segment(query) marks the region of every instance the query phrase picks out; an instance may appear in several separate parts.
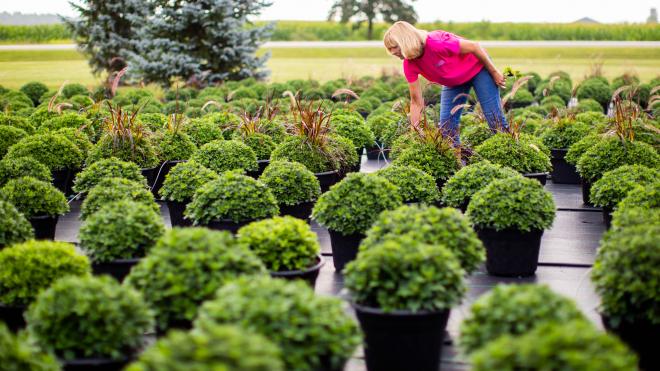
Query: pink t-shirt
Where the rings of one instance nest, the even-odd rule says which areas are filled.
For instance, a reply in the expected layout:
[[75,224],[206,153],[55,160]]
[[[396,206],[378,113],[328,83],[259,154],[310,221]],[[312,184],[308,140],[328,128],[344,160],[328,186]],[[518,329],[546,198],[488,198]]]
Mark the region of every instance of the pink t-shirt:
[[446,86],[450,87],[463,84],[479,73],[483,66],[473,54],[459,54],[460,48],[459,39],[465,39],[456,35],[443,31],[433,31],[428,33],[423,57],[412,59],[405,59],[403,62],[404,73],[408,82],[414,82],[418,80],[419,73],[428,80]]

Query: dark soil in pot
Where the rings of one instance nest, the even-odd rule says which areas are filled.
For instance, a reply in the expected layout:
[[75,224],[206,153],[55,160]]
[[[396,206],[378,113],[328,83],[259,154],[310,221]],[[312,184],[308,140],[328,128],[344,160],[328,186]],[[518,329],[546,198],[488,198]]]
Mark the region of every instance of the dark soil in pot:
[[565,156],[569,149],[560,149],[550,148],[551,154],[551,162],[553,169],[551,176],[553,183],[562,184],[581,184],[580,177],[575,166],[566,162]]
[[376,139],[375,145],[372,147],[367,147],[366,150],[367,159],[371,160],[384,159],[389,159],[389,155],[390,151],[389,149],[385,149],[381,150],[382,147],[383,149],[383,143],[377,140]]
[[314,288],[321,268],[324,266],[325,262],[323,256],[319,254],[317,258],[318,258],[318,262],[314,265],[304,270],[282,271],[269,271],[269,273],[272,277],[276,277],[285,279],[290,280],[301,279],[307,282]]
[[337,171],[328,171],[330,172],[314,173],[314,174],[317,178],[319,181],[321,188],[321,192],[324,193],[328,191],[330,187],[336,183],[337,181]]
[[547,177],[549,174],[549,172],[546,172],[542,173],[528,173],[522,174],[524,177],[537,180],[538,181],[544,186],[546,185],[547,181]]
[[606,226],[606,228],[609,230],[611,228],[612,218],[613,208],[604,206],[605,207],[602,207],[603,218],[605,222]]
[[0,320],[5,322],[10,331],[15,332],[21,329],[25,328],[26,324],[23,314],[27,309],[29,305],[23,305],[7,306],[1,303],[0,304]]
[[74,184],[74,181],[77,175],[78,174],[83,171],[80,169],[70,170],[69,178],[67,182],[66,188],[65,195],[68,198],[76,194],[73,190],[72,188]]
[[657,353],[660,348],[660,337],[657,336],[660,332],[660,324],[653,324],[649,321],[640,321],[633,323],[623,321],[617,328],[613,328],[610,322],[610,317],[601,312],[602,323],[607,331],[615,334],[634,351],[638,354],[640,360],[639,365],[640,369],[644,371],[660,370],[660,358]]
[[583,203],[590,206],[594,206],[593,205],[590,201],[590,193],[592,185],[592,184],[588,182],[581,178],[582,195]]
[[258,165],[259,167],[257,171],[249,171],[248,170],[247,175],[255,179],[258,179],[263,173],[270,162],[270,160],[258,160]]
[[64,169],[60,170],[51,170],[52,181],[52,185],[59,190],[64,194],[66,194],[67,187],[68,181],[70,177],[71,171],[70,169]]
[[437,371],[440,367],[443,338],[449,315],[451,310],[431,311],[418,311],[414,313],[407,311],[397,311],[389,313],[383,313],[380,309],[361,306],[353,303],[359,321],[362,329],[365,334],[365,357],[367,369],[371,371]]
[[178,164],[188,162],[186,161],[165,161],[161,166],[157,168],[155,178],[154,184],[152,190],[153,195],[156,199],[160,199],[158,192],[162,187],[166,177],[169,172]]
[[58,224],[59,214],[54,217],[48,215],[44,215],[40,216],[36,216],[30,219],[29,220],[34,230],[36,240],[54,240],[55,238],[56,230],[57,222]]
[[208,228],[215,230],[219,230],[221,231],[226,230],[230,232],[235,235],[239,229],[246,225],[250,224],[254,220],[250,220],[237,222],[231,219],[223,219],[221,220],[212,220],[207,224]]
[[66,360],[60,359],[59,362],[63,365],[62,370],[65,371],[88,371],[92,370],[97,371],[121,371],[132,359],[128,357],[120,360],[106,359],[82,359]]
[[112,261],[104,262],[92,262],[92,270],[94,275],[102,275],[104,274],[109,275],[114,278],[121,283],[128,274],[129,274],[132,267],[136,265],[142,258],[132,258],[130,259],[116,259]]
[[155,167],[149,168],[143,168],[139,169],[143,176],[147,179],[147,183],[148,187],[153,188],[155,183],[156,178],[160,165]]
[[309,224],[312,210],[315,204],[315,200],[311,202],[306,202],[300,203],[296,205],[290,206],[282,204],[279,204],[280,214],[282,216],[288,215],[299,219],[304,220]]
[[345,235],[340,232],[329,230],[330,235],[333,259],[335,268],[337,272],[341,272],[344,268],[346,264],[356,258],[360,242],[365,238],[365,235],[357,233],[355,234]]
[[497,231],[495,227],[478,227],[477,232],[486,249],[486,266],[488,274],[496,276],[521,277],[529,276],[534,274],[538,266],[538,262],[541,240],[544,230],[534,230],[530,232],[522,232],[516,229],[506,229]]

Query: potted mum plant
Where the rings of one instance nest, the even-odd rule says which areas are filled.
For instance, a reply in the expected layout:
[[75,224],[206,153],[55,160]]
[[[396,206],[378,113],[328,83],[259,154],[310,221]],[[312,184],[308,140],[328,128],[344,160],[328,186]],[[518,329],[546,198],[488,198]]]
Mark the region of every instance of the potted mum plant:
[[159,215],[161,210],[154,200],[153,194],[141,186],[140,184],[126,179],[113,177],[101,180],[96,186],[91,189],[86,199],[83,201],[79,218],[83,221],[92,215],[107,204],[126,199],[141,203],[149,207]]
[[12,179],[28,176],[44,182],[51,183],[52,179],[50,170],[45,165],[30,157],[21,157],[13,159],[6,158],[0,161],[0,188],[2,186]]
[[177,328],[189,329],[199,307],[204,301],[212,299],[216,290],[229,281],[241,275],[265,274],[266,270],[260,259],[244,245],[240,244],[227,232],[212,231],[206,228],[194,227],[190,228],[175,228],[166,232],[156,243],[147,256],[136,265],[126,279],[125,284],[141,292],[149,306],[154,309],[158,334],[164,334],[168,329]]
[[58,371],[62,368],[54,356],[45,351],[35,344],[32,339],[28,339],[24,336],[13,334],[4,323],[0,323],[0,344],[2,344],[3,353],[0,359],[5,369],[10,370],[54,371]]
[[[272,151],[275,149],[276,144],[271,135],[279,136],[274,132],[275,126],[271,120],[261,118],[261,110],[255,115],[251,115],[247,112],[243,112],[239,115],[240,119],[238,124],[229,128],[234,132],[232,138],[244,143],[253,150],[257,158],[259,169],[249,174],[256,179],[260,176],[269,164]],[[272,110],[267,107],[266,117],[269,112],[274,117]]]
[[102,367],[106,370],[121,370],[143,345],[143,335],[153,329],[153,315],[139,293],[109,277],[82,277],[68,276],[60,279],[38,295],[25,314],[28,334],[47,350],[55,353],[66,370],[82,371]]
[[319,224],[329,230],[332,245],[334,266],[337,272],[341,272],[344,268],[345,264],[354,259],[366,231],[382,211],[394,209],[402,204],[401,199],[395,186],[380,177],[362,173],[351,173],[341,182],[334,186],[326,193],[321,196],[314,207],[312,213],[312,219],[316,220]]
[[36,239],[48,239],[53,240],[55,237],[56,227],[59,216],[70,210],[63,193],[50,184],[30,177],[23,177],[8,181],[0,191],[0,198],[13,204],[19,212],[23,214],[28,220],[34,229]]
[[223,140],[223,132],[222,128],[215,124],[210,122],[204,121],[204,119],[191,119],[189,125],[187,125],[185,130],[187,135],[195,142],[198,147],[202,147],[202,146],[215,140]]
[[196,145],[190,137],[184,132],[184,128],[187,123],[184,119],[183,115],[174,113],[170,115],[163,130],[156,135],[156,142],[164,161],[157,173],[157,177],[152,189],[154,196],[158,196],[158,192],[162,186],[165,178],[171,169],[182,162],[188,161],[197,149]]
[[499,165],[490,163],[489,161],[485,161],[475,164],[469,165],[461,169],[448,180],[442,190],[442,201],[445,205],[460,209],[464,214],[473,195],[490,184],[493,180],[519,176],[519,173],[507,167],[503,167]]
[[295,162],[279,161],[273,161],[266,169],[263,174],[259,179],[269,188],[277,201],[281,216],[288,215],[304,220],[309,223],[310,218],[315,202],[321,194],[321,189],[318,178],[303,165]]
[[92,267],[95,275],[107,274],[122,282],[124,278],[130,271],[149,251],[164,232],[165,228],[161,215],[148,206],[127,199],[106,204],[84,221],[78,235],[80,240],[80,248],[87,253],[93,263]]
[[0,317],[13,332],[25,327],[24,312],[34,300],[38,294],[46,289],[59,278],[66,276],[85,276],[90,274],[90,264],[87,258],[76,251],[73,245],[64,242],[42,241],[27,241],[0,250],[0,276],[13,278],[0,280]]
[[320,270],[325,262],[320,253],[320,246],[316,235],[305,221],[289,216],[284,216],[254,222],[243,227],[237,232],[237,241],[246,245],[263,261],[272,276],[288,279],[303,279],[314,287]]
[[338,160],[340,165],[340,171],[336,179],[338,181],[343,180],[349,172],[359,172],[361,168],[361,157],[356,153],[355,146],[350,139],[337,135],[331,135],[329,138],[333,145],[334,154]]
[[[262,276],[244,276],[226,284],[217,291],[214,299],[203,303],[194,322],[194,328],[205,328],[214,324],[235,324],[252,333],[259,333],[280,347],[286,370],[321,370],[338,371],[343,369],[346,361],[353,353],[361,340],[360,332],[355,323],[345,311],[341,300],[337,298],[318,296],[308,284],[298,280],[290,281]],[[282,302],[288,303],[284,308],[271,303]],[[296,329],[289,331],[282,331],[282,329]]]
[[[568,165],[575,167],[577,172],[576,166],[580,159],[586,152],[599,143],[603,136],[602,134],[590,134],[577,142],[573,144],[566,154],[565,159]],[[583,203],[588,205],[592,205],[589,198],[590,196],[590,187],[586,187],[582,186],[582,195]],[[580,184],[584,183],[583,182],[580,176]]]
[[11,126],[4,125],[0,125],[0,158],[4,157],[7,153],[10,147],[14,145],[19,142],[27,136],[24,130]]
[[416,129],[412,135],[412,142],[405,146],[400,155],[397,155],[396,162],[397,166],[402,165],[419,169],[430,175],[435,179],[438,190],[442,190],[443,187],[448,178],[454,174],[460,167],[459,157],[450,139],[443,136],[443,132],[442,128],[427,128],[425,122],[420,129]]
[[253,221],[273,217],[279,214],[277,202],[271,191],[262,183],[250,177],[234,172],[228,171],[215,180],[211,181],[197,189],[193,195],[192,201],[188,204],[184,213],[185,217],[192,220],[194,225],[207,225],[210,229],[228,230],[235,234],[237,230]]
[[11,203],[0,200],[0,250],[16,243],[20,243],[34,238],[34,232],[32,226],[29,222]]
[[[331,121],[332,123],[332,127],[336,134],[351,140],[360,159],[364,150],[364,148],[373,147],[375,140],[375,136],[368,126],[365,124],[364,119],[349,115],[341,115],[333,114]],[[350,170],[355,171],[360,171],[360,160],[355,168]]]
[[216,140],[203,146],[192,155],[191,160],[196,162],[210,170],[221,173],[231,170],[258,171],[257,157],[252,149],[242,142],[234,140],[229,141],[221,140]]
[[[460,303],[464,292],[463,279],[465,273],[455,255],[442,245],[426,245],[409,236],[401,236],[360,251],[355,260],[347,264],[345,270],[345,283],[351,294],[351,301],[365,335],[365,357],[367,368],[372,371],[389,370],[411,370],[427,371],[438,370],[441,354],[443,334],[448,320],[450,309]],[[415,290],[411,290],[410,282],[414,282]]]
[[384,169],[379,170],[373,174],[385,179],[394,185],[397,189],[403,203],[407,204],[418,203],[424,203],[439,206],[440,196],[435,180],[433,177],[419,169],[403,165],[399,165],[398,162]]
[[541,240],[544,230],[551,227],[555,217],[556,209],[552,195],[543,189],[542,185],[536,180],[522,177],[512,177],[493,181],[482,190],[474,194],[468,206],[467,215],[470,221],[475,227],[486,249],[486,267],[489,274],[507,276],[524,276],[533,275],[537,268]]
[[551,175],[553,183],[574,184],[580,184],[580,179],[575,167],[566,162],[565,157],[570,147],[594,131],[593,127],[584,123],[577,121],[570,114],[567,118],[561,119],[557,119],[557,122],[551,121],[549,125],[544,128],[540,136],[546,146],[550,149],[551,155],[552,172]]
[[74,181],[73,191],[79,194],[79,198],[84,198],[91,189],[104,179],[116,177],[126,179],[137,183],[144,188],[147,188],[147,181],[140,171],[137,165],[132,162],[126,162],[113,157],[94,162],[77,175]]

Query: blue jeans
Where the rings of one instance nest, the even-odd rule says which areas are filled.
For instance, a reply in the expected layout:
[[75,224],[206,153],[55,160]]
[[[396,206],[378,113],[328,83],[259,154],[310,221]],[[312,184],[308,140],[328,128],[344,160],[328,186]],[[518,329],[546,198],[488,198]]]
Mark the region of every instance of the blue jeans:
[[[487,121],[491,130],[495,130],[499,127],[508,127],[502,109],[499,88],[494,81],[488,70],[484,67],[478,74],[464,84],[452,87],[443,86],[441,97],[441,105],[439,126],[443,128],[447,135],[453,138],[455,145],[460,144],[459,133],[460,118],[463,110],[462,108],[451,114],[452,109],[458,105],[465,104],[471,88],[474,88],[476,94]],[[461,93],[466,95],[457,98]]]

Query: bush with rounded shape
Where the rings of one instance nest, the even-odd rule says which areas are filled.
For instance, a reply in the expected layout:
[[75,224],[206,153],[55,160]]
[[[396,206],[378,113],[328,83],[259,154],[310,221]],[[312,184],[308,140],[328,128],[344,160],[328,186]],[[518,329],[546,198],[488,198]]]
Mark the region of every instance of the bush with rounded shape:
[[90,276],[82,277],[68,276],[58,280],[47,289],[38,295],[36,299],[25,314],[28,333],[37,340],[42,347],[54,352],[58,357],[70,360],[76,358],[103,358],[122,359],[133,354],[136,350],[142,347],[144,333],[153,329],[153,315],[140,294],[129,287],[120,285],[114,278],[106,276],[94,277]]
[[397,187],[398,192],[401,197],[403,203],[418,202],[423,202],[431,204],[438,202],[440,199],[440,193],[436,184],[435,179],[428,174],[419,169],[395,163],[391,166],[377,171],[374,174],[385,179]]
[[191,219],[195,225],[208,223],[214,219],[230,219],[235,221],[258,220],[273,217],[279,214],[279,208],[276,200],[272,193],[264,184],[244,175],[229,171],[223,174],[217,179],[203,185],[195,191],[191,202],[187,207],[184,213],[187,219]]
[[125,283],[141,292],[149,306],[153,308],[159,328],[166,329],[169,325],[178,321],[190,321],[196,316],[198,307],[205,301],[213,298],[215,291],[228,281],[242,275],[265,274],[266,270],[262,262],[244,245],[237,242],[229,232],[210,230],[206,228],[192,227],[190,228],[175,228],[166,232],[157,242],[146,257],[135,266],[127,277]]
[[10,91],[1,95],[0,98],[2,100],[1,104],[2,104],[1,108],[4,112],[5,104],[9,104],[13,112],[25,108],[34,107],[34,103],[27,95],[22,92],[16,91]]
[[[83,127],[87,122],[87,118],[84,116],[74,112],[69,112],[56,117],[50,119],[42,123],[42,125],[37,129],[41,133],[45,133],[49,131],[53,132],[63,128],[70,128],[79,129]],[[93,130],[91,126],[89,126],[81,131],[87,132],[89,134],[93,133]]]
[[447,179],[457,171],[460,167],[459,159],[453,148],[446,147],[444,148],[439,148],[430,143],[424,144],[415,143],[411,146],[405,148],[397,158],[397,165],[409,166],[423,171],[436,179]]
[[38,104],[40,99],[43,94],[49,91],[48,87],[44,84],[40,82],[33,81],[26,84],[19,88],[19,91],[23,93],[29,97],[33,102],[35,106]]
[[315,295],[313,289],[306,283],[299,280],[291,281],[271,278],[267,276],[245,276],[225,285],[218,290],[214,299],[204,302],[194,323],[196,328],[205,328],[213,323],[224,324],[236,324],[253,333],[261,334],[281,348],[286,370],[308,371],[322,369],[322,358],[329,363],[327,369],[338,369],[352,354],[361,340],[360,332],[355,322],[345,312],[344,305],[340,299]]
[[10,116],[0,115],[0,126],[4,125],[5,126],[9,126],[20,129],[25,131],[27,135],[31,135],[35,134],[36,130],[32,125],[28,123],[26,119],[22,117]]
[[614,170],[606,172],[601,178],[592,185],[590,196],[591,201],[597,206],[604,207],[616,208],[617,204],[625,198],[631,190],[635,189],[638,185],[645,186],[660,179],[660,171],[639,165],[624,165]]
[[383,178],[373,175],[362,173],[350,173],[344,180],[333,186],[319,198],[312,212],[312,218],[324,227],[331,230],[339,232],[345,235],[356,234],[362,234],[369,229],[380,213],[385,210],[393,210],[402,204],[401,198],[395,186]]
[[4,157],[12,146],[19,142],[27,136],[26,132],[24,130],[11,126],[4,125],[0,125],[0,158]]
[[266,160],[270,159],[270,155],[276,146],[274,142],[271,137],[265,134],[259,133],[249,133],[251,134],[237,135],[236,134],[235,139],[244,143],[252,149],[256,156],[257,160]]
[[186,202],[191,200],[195,191],[203,185],[219,177],[216,173],[193,161],[179,164],[168,173],[162,187],[159,192],[160,196],[166,200],[180,202]]
[[39,108],[28,117],[28,123],[32,125],[34,128],[38,128],[44,122],[51,118],[58,116],[58,113],[54,111],[53,112],[49,111],[47,105]]
[[148,126],[151,131],[157,131],[163,128],[166,124],[168,120],[168,116],[160,113],[140,113],[137,118],[140,122],[144,123]]
[[11,306],[20,305],[26,305],[32,302],[38,294],[46,289],[59,278],[66,276],[85,276],[91,273],[90,261],[85,256],[78,253],[73,245],[65,242],[43,241],[29,241],[0,250],[0,303]]
[[318,263],[318,256],[321,250],[316,235],[305,221],[288,216],[280,217],[276,217],[255,222],[241,228],[237,234],[237,241],[246,245],[261,259],[270,271],[282,271],[305,270]]
[[166,93],[165,98],[168,101],[172,101],[176,100],[185,101],[196,98],[198,95],[198,90],[194,88],[185,88],[181,89],[171,89]]
[[602,105],[596,101],[592,99],[584,99],[580,100],[576,108],[579,112],[597,112],[603,114],[604,110]]
[[633,371],[637,370],[637,358],[622,341],[615,336],[597,331],[592,324],[585,320],[577,320],[565,323],[558,323],[554,322],[544,323],[519,336],[505,335],[490,342],[472,356],[471,361],[474,371],[486,371],[499,370],[503,371],[551,369],[556,370],[596,370]]
[[600,127],[606,117],[602,112],[587,111],[585,112],[578,113],[575,117],[576,120],[594,126]]
[[452,177],[448,180],[442,190],[442,202],[452,207],[460,207],[468,204],[473,195],[488,185],[493,180],[519,176],[520,174],[512,169],[488,162],[487,160],[479,163],[466,166],[460,170]]
[[531,103],[535,100],[533,94],[526,90],[521,89],[516,92],[514,96],[510,101],[512,103]]
[[66,84],[62,90],[62,95],[67,98],[70,98],[76,95],[90,95],[90,93],[87,88],[83,85],[75,83],[71,84]]
[[259,99],[259,94],[258,94],[251,89],[246,87],[241,87],[230,93],[231,95],[231,99],[234,100],[239,100],[244,98],[255,99]]
[[82,153],[77,146],[63,136],[55,134],[42,134],[28,137],[25,138],[10,148],[6,156],[8,158],[31,157],[47,166],[50,170],[73,169],[81,168],[83,157]]
[[358,164],[360,160],[360,156],[356,153],[356,147],[350,139],[343,137],[339,135],[330,135],[329,138],[329,142],[331,143],[330,150],[332,154],[340,163],[344,169],[348,169]]
[[519,140],[513,139],[510,135],[502,133],[498,133],[475,148],[475,152],[471,160],[472,164],[481,162],[486,160],[499,165],[513,169],[521,173],[537,173],[550,171],[552,167],[550,162],[550,158],[545,152],[547,148],[526,135],[520,134]]
[[531,284],[511,285],[500,284],[476,300],[460,326],[460,346],[464,352],[469,354],[483,347],[488,343],[505,334],[518,335],[523,334],[543,322],[550,321],[561,323],[566,323],[572,320],[586,320],[574,301],[553,292],[549,287]]
[[581,156],[576,168],[581,177],[586,181],[593,184],[602,177],[604,173],[618,168],[624,165],[642,165],[651,168],[656,168],[660,167],[660,155],[648,144],[636,141],[623,140],[615,136],[610,136],[603,139]]
[[572,122],[561,120],[560,122],[549,125],[543,130],[540,136],[544,144],[549,148],[566,149],[570,149],[571,146],[585,137],[594,131],[593,127],[587,124],[580,122]]
[[612,227],[608,233],[614,233],[625,228],[641,225],[652,226],[650,225],[660,226],[660,208],[629,207],[627,208],[620,208],[613,212],[612,217]]
[[[11,245],[33,239],[34,235],[32,227],[28,221],[11,203],[0,200],[0,250]],[[0,284],[3,282],[0,279]]]
[[371,129],[372,133],[374,133],[376,138],[381,139],[381,135],[384,133],[385,129],[391,126],[396,124],[396,123],[400,117],[395,116],[389,113],[383,113],[376,116],[371,117],[367,120],[366,125]]
[[69,209],[66,199],[63,194],[49,183],[29,177],[23,177],[10,180],[0,189],[0,198],[11,203],[28,219],[34,218],[36,216],[47,215],[54,217],[57,215],[64,215]]
[[155,212],[153,208],[130,200],[126,199],[106,204],[84,221],[79,233],[80,246],[94,262],[105,262],[120,259],[143,258],[164,232],[165,228],[161,215]]
[[190,159],[197,149],[197,147],[191,138],[187,135],[181,132],[173,133],[166,132],[164,133],[160,133],[157,137],[157,143],[160,148],[162,157],[167,161],[177,161]]
[[345,285],[350,291],[352,300],[359,305],[380,309],[384,312],[399,310],[409,310],[414,313],[420,310],[436,311],[451,308],[459,304],[464,293],[463,280],[465,273],[455,255],[443,245],[426,245],[410,235],[405,235],[386,240],[367,249],[361,249],[356,259],[348,263],[344,271]]
[[102,180],[113,177],[126,179],[138,183],[141,187],[146,188],[147,186],[146,178],[141,173],[135,163],[122,161],[114,157],[111,157],[94,163],[87,167],[76,176],[73,188],[76,193],[86,194]]
[[203,146],[196,152],[192,155],[191,160],[200,164],[211,170],[221,173],[230,170],[234,170],[241,169],[247,171],[254,171],[258,170],[257,158],[253,150],[248,146],[240,141],[232,140],[228,141],[220,140],[215,140]]
[[154,200],[153,194],[142,186],[142,184],[127,179],[112,177],[103,179],[88,192],[88,196],[83,202],[79,218],[84,221],[101,208],[107,204],[126,199],[138,202],[148,206],[160,215],[160,209]]
[[608,104],[612,98],[613,90],[610,86],[597,79],[587,79],[581,83],[578,87],[576,92],[576,96],[579,101],[590,99],[595,101],[601,105],[601,113],[603,106]]
[[468,127],[461,135],[463,142],[467,143],[470,147],[474,148],[478,146],[488,139],[496,134],[492,131],[486,122],[479,122],[476,124]]
[[24,333],[18,336],[10,331],[4,323],[0,323],[0,363],[3,367],[3,370],[20,371],[60,371],[61,367],[57,360],[50,354],[46,352],[33,342],[33,340],[26,337]]
[[339,170],[339,162],[337,158],[327,155],[327,149],[322,149],[315,145],[311,145],[304,143],[299,137],[290,137],[279,144],[271,154],[271,161],[286,161],[297,162],[307,167],[311,172],[316,173]]
[[374,145],[375,139],[374,135],[369,128],[364,122],[364,120],[361,116],[359,119],[354,116],[332,114],[332,120],[333,128],[337,134],[351,140],[356,148],[371,147]]
[[0,161],[0,188],[9,180],[27,176],[50,183],[52,179],[50,170],[45,165],[30,157],[18,157],[20,158],[11,159],[7,158]]
[[561,97],[557,95],[551,95],[546,97],[545,97],[540,101],[540,105],[559,104],[557,105],[565,106],[565,102],[562,97]]
[[566,160],[569,164],[576,165],[581,157],[585,153],[596,145],[603,137],[603,135],[599,133],[595,133],[587,136],[572,145],[568,151],[565,157]]
[[259,178],[270,189],[279,205],[293,206],[305,202],[311,202],[317,199],[321,194],[321,190],[318,179],[303,165],[295,162],[281,161],[272,161]]
[[644,186],[638,185],[629,191],[627,195],[618,205],[619,210],[631,208],[660,208],[660,181],[657,180],[653,182],[645,184]]
[[191,120],[191,124],[186,129],[186,133],[190,138],[196,142],[199,147],[216,140],[223,140],[223,130],[218,126],[214,124],[207,122],[201,121],[201,119]]
[[135,142],[132,147],[128,137],[123,142],[120,138],[116,143],[110,137],[106,136],[100,140],[95,144],[86,161],[87,166],[103,159],[114,157],[126,162],[133,162],[137,164],[139,168],[151,168],[157,166],[161,161],[152,144],[149,140],[142,138]]
[[552,226],[556,212],[556,207],[551,193],[544,190],[543,186],[536,180],[522,177],[509,177],[509,178],[494,180],[483,189],[474,194],[467,208],[467,215],[472,224],[480,227],[493,226],[498,230],[509,229],[515,229],[525,232],[529,232],[535,229],[546,229]]
[[572,88],[570,84],[560,79],[554,81],[551,89],[550,86],[550,82],[548,81],[541,82],[536,88],[534,92],[535,97],[539,102],[544,96],[544,90],[547,90],[547,95],[556,95],[560,96],[563,100],[564,105],[569,101],[572,92]]
[[66,138],[79,148],[85,159],[93,147],[93,146],[88,136],[85,132],[78,132],[78,129],[72,128],[61,128],[55,132],[55,134],[64,136]]
[[196,328],[190,331],[175,330],[168,332],[167,336],[159,339],[154,345],[143,352],[138,359],[125,368],[126,371],[193,370],[198,371],[226,370],[237,371],[283,371],[281,352],[278,347],[261,335],[250,333],[236,326],[225,326],[210,324],[204,328]]

